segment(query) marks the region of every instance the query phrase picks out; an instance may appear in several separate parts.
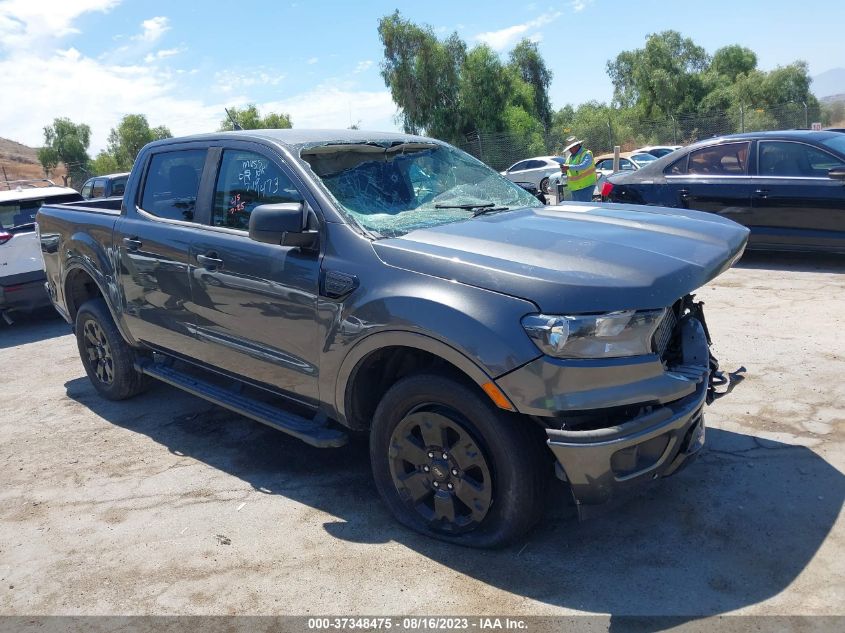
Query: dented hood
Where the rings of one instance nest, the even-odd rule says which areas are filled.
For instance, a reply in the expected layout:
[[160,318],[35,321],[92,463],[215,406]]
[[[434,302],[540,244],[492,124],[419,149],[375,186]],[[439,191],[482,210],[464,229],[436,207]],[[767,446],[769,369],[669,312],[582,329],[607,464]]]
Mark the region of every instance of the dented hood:
[[376,241],[373,245],[380,259],[390,265],[530,300],[546,313],[568,314],[665,307],[719,275],[740,257],[748,237],[748,229],[716,215],[695,211],[614,204],[565,204],[557,206],[520,209],[410,232],[404,236]]

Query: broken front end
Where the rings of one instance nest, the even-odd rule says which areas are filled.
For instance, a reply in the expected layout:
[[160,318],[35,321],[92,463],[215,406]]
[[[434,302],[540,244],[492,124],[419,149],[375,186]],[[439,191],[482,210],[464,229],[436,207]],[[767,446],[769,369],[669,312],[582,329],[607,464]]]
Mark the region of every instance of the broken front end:
[[[520,412],[534,416],[546,427],[549,446],[557,461],[557,475],[569,483],[581,518],[643,483],[675,473],[694,458],[705,442],[704,408],[717,396],[716,388],[725,381],[710,350],[710,339],[701,303],[688,294],[666,310],[638,312],[622,325],[621,313],[592,317],[587,346],[603,345],[606,351],[618,354],[634,350],[634,344],[650,347],[650,353],[602,358],[559,358],[548,354],[496,380]],[[585,326],[576,322],[554,324],[540,333],[529,328],[541,328],[536,319],[525,325],[533,339],[544,335],[544,345],[570,345],[569,355],[577,355],[578,345],[572,333]],[[633,343],[636,334],[623,335],[623,327],[634,328],[649,339]]]

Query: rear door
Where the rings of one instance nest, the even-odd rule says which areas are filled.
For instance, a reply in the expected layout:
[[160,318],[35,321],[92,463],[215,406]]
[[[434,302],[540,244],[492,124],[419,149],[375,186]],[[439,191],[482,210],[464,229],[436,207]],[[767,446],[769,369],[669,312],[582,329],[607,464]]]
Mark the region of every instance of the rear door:
[[753,200],[756,230],[751,237],[752,245],[789,248],[801,247],[814,248],[837,247],[841,249],[845,239],[845,184],[827,177],[828,169],[845,166],[845,161],[822,149],[802,142],[781,140],[758,141],[757,167]]
[[196,315],[196,335],[203,343],[196,357],[210,365],[286,392],[289,396],[310,404],[317,399],[318,325],[316,308],[319,291],[320,253],[292,247],[260,243],[248,238],[249,213],[259,204],[291,202],[308,202],[307,191],[281,157],[262,145],[244,142],[233,142],[220,151],[218,175],[215,180],[211,226],[194,233],[189,264]]
[[197,226],[209,217],[211,199],[209,187],[201,187],[208,149],[197,144],[178,149],[168,145],[147,157],[145,175],[136,199],[123,203],[128,207],[115,226],[114,245],[119,260],[118,274],[126,326],[133,337],[155,347],[191,357],[197,352],[198,342],[194,335],[194,314],[192,310],[188,262],[191,241]]
[[751,141],[716,144],[697,149],[672,164],[666,171],[666,197],[673,206],[716,213],[746,226],[752,227],[752,194],[754,185],[748,173],[748,163]]

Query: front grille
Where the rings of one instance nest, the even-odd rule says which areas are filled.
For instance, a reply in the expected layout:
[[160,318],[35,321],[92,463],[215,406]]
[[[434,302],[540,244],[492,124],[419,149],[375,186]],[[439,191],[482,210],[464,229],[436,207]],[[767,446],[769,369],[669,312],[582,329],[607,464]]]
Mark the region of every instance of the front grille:
[[678,322],[675,310],[675,306],[668,308],[653,337],[653,349],[661,358],[665,358],[666,353],[674,334]]

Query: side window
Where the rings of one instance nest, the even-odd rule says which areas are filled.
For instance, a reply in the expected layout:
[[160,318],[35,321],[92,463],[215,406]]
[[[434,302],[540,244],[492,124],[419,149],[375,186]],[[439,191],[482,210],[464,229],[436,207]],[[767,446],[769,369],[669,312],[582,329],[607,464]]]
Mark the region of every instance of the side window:
[[248,229],[250,213],[257,205],[294,202],[304,202],[302,196],[285,173],[271,160],[255,152],[235,150],[224,150],[215,190],[214,200],[213,225],[244,230]]
[[596,165],[596,169],[599,170],[607,170],[612,169],[612,160],[600,160]]
[[87,199],[91,197],[92,189],[92,180],[88,180],[83,186],[81,190],[81,195]]
[[760,176],[803,177],[826,177],[829,169],[843,166],[843,162],[832,155],[808,145],[800,143],[773,141],[764,141],[760,143],[758,172]]
[[681,175],[686,174],[686,170],[687,162],[688,155],[684,155],[679,159],[675,161],[671,164],[664,170],[664,174],[669,175]]
[[687,173],[693,174],[723,176],[724,175],[745,175],[746,169],[749,143],[728,143],[709,147],[701,148],[690,153],[688,157]]
[[522,161],[513,165],[508,171],[511,172],[521,171],[527,169],[527,165],[529,161]]
[[121,178],[113,181],[112,185],[111,196],[123,196],[125,192],[126,182],[127,184],[127,178]]
[[91,198],[100,198],[105,196],[106,179],[96,179],[93,183],[91,194]]
[[199,150],[184,150],[155,154],[151,159],[144,187],[141,206],[144,211],[162,218],[186,221],[194,221],[194,212],[199,184],[206,156],[206,149]]
[[635,169],[633,164],[629,159],[620,158],[619,166],[621,171],[632,171]]

